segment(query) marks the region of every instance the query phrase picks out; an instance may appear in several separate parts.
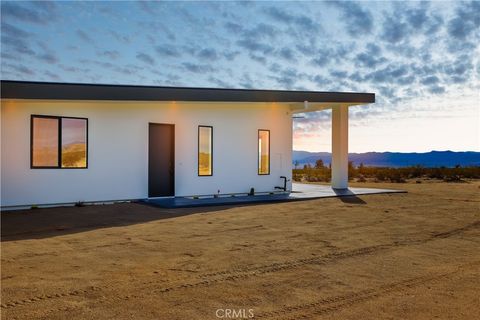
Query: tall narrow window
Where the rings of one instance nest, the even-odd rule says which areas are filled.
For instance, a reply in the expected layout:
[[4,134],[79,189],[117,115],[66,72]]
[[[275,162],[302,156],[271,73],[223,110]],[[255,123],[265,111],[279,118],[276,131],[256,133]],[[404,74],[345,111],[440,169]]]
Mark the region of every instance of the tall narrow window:
[[209,126],[199,126],[198,129],[198,176],[210,176],[213,174],[212,161],[213,137],[213,127]]
[[270,173],[270,130],[258,130],[258,175],[269,175]]
[[32,124],[32,155],[31,159],[33,168],[34,167],[54,168],[59,166],[59,152],[58,148],[59,140],[59,119],[54,117],[36,117],[32,117],[31,126]]
[[86,167],[87,153],[87,119],[67,118],[62,118],[62,128],[61,132],[62,138],[61,152],[62,166],[64,168],[82,168]]
[[87,142],[88,120],[84,118],[79,118],[31,115],[31,168],[87,168]]

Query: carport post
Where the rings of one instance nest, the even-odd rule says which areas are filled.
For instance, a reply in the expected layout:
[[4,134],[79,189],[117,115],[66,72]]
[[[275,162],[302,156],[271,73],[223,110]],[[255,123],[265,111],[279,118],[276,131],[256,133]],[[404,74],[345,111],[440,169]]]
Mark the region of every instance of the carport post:
[[333,189],[343,189],[348,188],[348,105],[342,105],[332,107],[332,154],[331,171],[332,175],[331,184]]

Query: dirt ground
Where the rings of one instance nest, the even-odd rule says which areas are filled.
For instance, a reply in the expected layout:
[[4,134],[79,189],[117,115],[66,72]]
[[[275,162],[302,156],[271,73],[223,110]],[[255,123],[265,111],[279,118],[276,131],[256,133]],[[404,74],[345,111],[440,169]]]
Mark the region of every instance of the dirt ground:
[[372,195],[344,198],[333,198],[276,204],[180,209],[160,209],[138,204],[125,204],[32,210],[2,213],[2,289],[1,319],[218,319],[247,318],[253,314],[256,319],[477,319],[480,311],[480,181],[464,183],[353,184],[357,186],[403,189],[409,193]]

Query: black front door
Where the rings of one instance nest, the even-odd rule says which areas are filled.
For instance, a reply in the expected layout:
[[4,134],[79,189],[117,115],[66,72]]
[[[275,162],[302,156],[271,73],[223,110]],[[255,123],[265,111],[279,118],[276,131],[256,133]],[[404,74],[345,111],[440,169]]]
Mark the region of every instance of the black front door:
[[149,139],[148,190],[148,196],[151,197],[174,196],[174,125],[170,124],[163,124],[149,123]]

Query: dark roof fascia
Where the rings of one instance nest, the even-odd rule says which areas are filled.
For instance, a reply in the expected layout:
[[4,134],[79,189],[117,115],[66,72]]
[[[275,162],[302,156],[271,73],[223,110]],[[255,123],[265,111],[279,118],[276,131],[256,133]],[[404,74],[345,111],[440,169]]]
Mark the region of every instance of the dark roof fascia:
[[329,92],[306,91],[267,90],[247,89],[230,89],[150,86],[97,84],[37,82],[1,80],[1,99],[30,99],[63,100],[108,100],[131,101],[186,101],[235,102],[299,102],[308,101],[313,103],[317,102],[342,103],[375,103],[375,93]]

